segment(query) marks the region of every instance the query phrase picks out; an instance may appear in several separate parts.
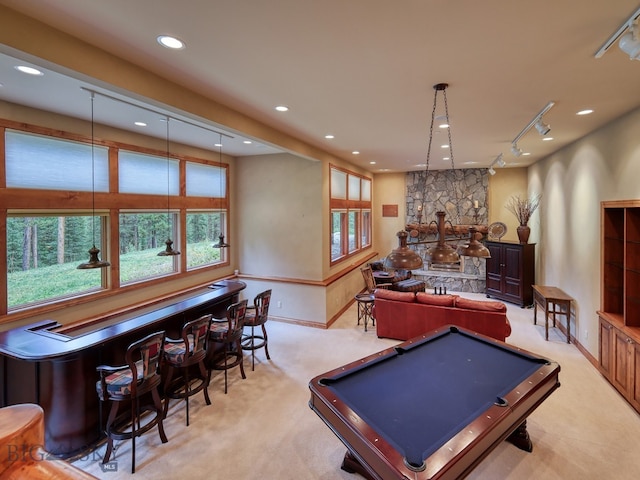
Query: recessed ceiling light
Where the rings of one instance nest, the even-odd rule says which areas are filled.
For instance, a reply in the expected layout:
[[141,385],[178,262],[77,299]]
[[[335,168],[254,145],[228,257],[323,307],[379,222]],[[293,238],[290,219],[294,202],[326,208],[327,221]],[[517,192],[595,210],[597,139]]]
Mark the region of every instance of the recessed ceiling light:
[[143,127],[147,126],[147,123],[141,121],[138,121],[134,122],[134,125],[138,126]]
[[325,135],[325,138],[328,139],[333,139],[335,138],[334,135],[330,134]]
[[442,160],[445,161],[450,160],[450,157],[443,157]]
[[186,47],[185,43],[181,40],[175,37],[167,35],[161,35],[157,37],[158,43],[164,47],[169,49],[180,50]]
[[283,105],[278,105],[280,106],[276,106],[275,109],[280,112],[285,112],[289,110],[289,108],[288,107]]
[[221,147],[223,146],[222,143],[215,143],[214,146],[217,147]]
[[588,115],[594,112],[593,111],[592,109],[585,109],[580,111],[579,111],[575,114],[578,115]]
[[359,151],[355,150],[351,152],[353,153],[351,154],[355,155],[359,155],[360,153]]
[[443,123],[439,125],[439,128],[444,129],[445,129],[449,127],[449,124],[445,123]]
[[43,72],[35,68],[27,66],[19,65],[14,68],[23,73],[36,76],[40,76],[44,75]]
[[448,144],[445,144],[441,145],[441,148],[446,149],[444,148],[449,148],[449,145]]
[[555,139],[552,137],[545,137],[541,140],[546,141],[551,141]]
[[246,144],[250,144],[253,143],[249,140],[244,140],[243,143]]
[[[529,156],[532,154],[529,152],[524,152],[523,151],[522,156]],[[517,164],[511,163],[512,165],[516,165]]]
[[370,161],[369,164],[374,165],[378,162],[372,161]]

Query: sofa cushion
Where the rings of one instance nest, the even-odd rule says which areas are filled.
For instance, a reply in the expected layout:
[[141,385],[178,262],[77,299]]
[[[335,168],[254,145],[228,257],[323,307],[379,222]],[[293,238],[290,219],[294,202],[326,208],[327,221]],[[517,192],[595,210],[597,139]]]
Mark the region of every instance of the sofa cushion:
[[405,302],[415,303],[415,292],[404,292],[391,290],[381,289],[377,289],[375,292],[375,298]]
[[429,305],[435,305],[448,307],[452,307],[454,306],[457,295],[440,295],[421,292],[416,293],[416,299],[417,303]]
[[506,312],[507,308],[505,304],[501,302],[497,301],[490,301],[474,300],[461,297],[457,297],[455,301],[455,307],[460,308],[472,310],[494,312]]

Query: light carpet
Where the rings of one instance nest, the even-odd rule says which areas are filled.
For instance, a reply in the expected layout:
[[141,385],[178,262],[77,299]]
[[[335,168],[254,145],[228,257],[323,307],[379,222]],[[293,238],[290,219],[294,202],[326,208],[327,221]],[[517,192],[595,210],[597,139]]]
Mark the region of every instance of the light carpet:
[[[340,467],[346,448],[309,406],[308,381],[317,375],[398,343],[393,340],[377,338],[374,327],[365,332],[356,323],[356,307],[354,303],[330,329],[325,330],[272,321],[267,322],[271,360],[266,360],[263,350],[258,351],[255,371],[251,371],[250,356],[245,356],[246,379],[242,381],[238,368],[229,372],[229,394],[223,394],[223,373],[216,373],[209,388],[213,405],[206,406],[202,395],[195,396],[190,403],[190,426],[186,428],[184,403],[171,402],[164,428],[170,441],[162,445],[155,429],[137,440],[135,478],[234,479],[356,480],[361,477],[343,472]],[[566,338],[559,330],[551,328],[549,341],[544,341],[544,325],[533,326],[533,310],[507,304],[512,333],[507,342],[556,361],[561,365],[560,386],[528,419],[527,426],[534,445],[533,452],[527,453],[506,442],[499,445],[467,478],[472,479],[581,479],[640,479],[640,457],[637,446],[640,435],[640,417]],[[131,477],[131,441],[118,442],[113,465],[118,471],[103,471],[100,464],[105,445],[73,463],[99,478],[113,480]],[[463,293],[466,298],[484,299],[484,295]]]

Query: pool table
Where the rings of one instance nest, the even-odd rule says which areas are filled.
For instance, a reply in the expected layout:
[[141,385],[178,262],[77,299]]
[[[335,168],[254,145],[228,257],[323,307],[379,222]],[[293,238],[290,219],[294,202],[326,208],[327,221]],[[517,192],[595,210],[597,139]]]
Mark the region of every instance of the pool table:
[[530,450],[531,446],[526,429],[526,417],[558,387],[560,366],[555,362],[507,344],[458,327],[446,326],[313,378],[309,384],[311,395],[310,406],[347,447],[342,469],[373,479],[455,479],[464,477],[504,439],[524,441],[524,449]]

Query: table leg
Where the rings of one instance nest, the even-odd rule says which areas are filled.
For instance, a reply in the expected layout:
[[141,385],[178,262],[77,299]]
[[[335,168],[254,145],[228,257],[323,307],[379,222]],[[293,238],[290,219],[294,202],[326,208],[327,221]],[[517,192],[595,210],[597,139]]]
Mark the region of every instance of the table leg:
[[525,451],[530,452],[532,451],[533,445],[527,430],[526,427],[526,420],[524,420],[522,424],[506,439],[508,441],[517,447]]
[[539,300],[536,295],[534,298],[534,325],[537,325],[537,308]]
[[570,343],[570,318],[571,302],[567,302],[566,305],[566,309],[567,337],[567,343]]
[[548,337],[549,321],[548,323],[549,317],[549,302],[547,301],[545,301],[545,338],[548,342]]
[[369,480],[375,480],[370,474],[350,451],[347,451],[345,454],[342,465],[341,464],[341,469],[349,473],[357,473]]

